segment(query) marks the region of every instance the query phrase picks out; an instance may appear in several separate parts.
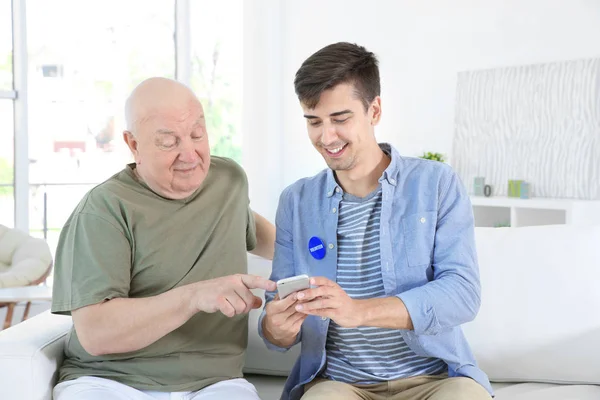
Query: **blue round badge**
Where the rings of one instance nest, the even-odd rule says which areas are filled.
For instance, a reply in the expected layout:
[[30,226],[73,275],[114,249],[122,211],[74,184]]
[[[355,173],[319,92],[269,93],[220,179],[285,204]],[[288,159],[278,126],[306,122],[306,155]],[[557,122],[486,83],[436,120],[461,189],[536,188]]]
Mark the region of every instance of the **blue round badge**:
[[316,237],[311,237],[308,244],[309,251],[313,258],[320,260],[324,258],[326,253],[326,250],[324,242],[319,238],[315,236]]

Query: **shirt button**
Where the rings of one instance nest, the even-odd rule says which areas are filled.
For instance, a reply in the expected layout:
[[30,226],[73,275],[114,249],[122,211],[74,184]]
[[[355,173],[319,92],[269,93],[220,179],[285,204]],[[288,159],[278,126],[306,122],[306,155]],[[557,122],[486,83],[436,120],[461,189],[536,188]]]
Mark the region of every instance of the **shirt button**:
[[326,194],[329,196],[331,196],[333,193],[331,191]]
[[396,182],[395,179],[390,179],[390,182],[393,186]]
[[320,318],[324,321],[327,320],[327,317],[323,316]]
[[341,191],[339,187],[335,189],[336,193],[340,193],[340,191]]
[[420,220],[421,223],[425,223],[426,221],[426,220],[423,216]]
[[332,213],[336,213],[337,209],[338,208],[333,207],[335,208],[332,208]]
[[334,244],[331,243],[328,245],[329,249],[333,249],[334,248]]

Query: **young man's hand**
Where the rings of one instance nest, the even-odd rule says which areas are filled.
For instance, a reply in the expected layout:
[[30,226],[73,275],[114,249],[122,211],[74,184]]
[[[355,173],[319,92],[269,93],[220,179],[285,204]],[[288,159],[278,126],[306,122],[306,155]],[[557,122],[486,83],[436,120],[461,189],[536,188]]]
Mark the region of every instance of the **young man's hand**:
[[275,345],[281,347],[289,347],[294,343],[297,336],[300,331],[302,324],[308,315],[302,313],[296,312],[295,307],[297,303],[296,297],[296,293],[292,293],[281,301],[277,295],[274,300],[268,303],[265,308],[266,315],[263,319],[263,333],[268,340]]
[[360,300],[354,300],[336,283],[324,277],[311,277],[310,284],[317,287],[301,291],[297,293],[297,297],[300,303],[295,306],[295,310],[306,315],[314,315],[329,318],[342,327],[359,327],[362,323],[362,317],[361,313]]

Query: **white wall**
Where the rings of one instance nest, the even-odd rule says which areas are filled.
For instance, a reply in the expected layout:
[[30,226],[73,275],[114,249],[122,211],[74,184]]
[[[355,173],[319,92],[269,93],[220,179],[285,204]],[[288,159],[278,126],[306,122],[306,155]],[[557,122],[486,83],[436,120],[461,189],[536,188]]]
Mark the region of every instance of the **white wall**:
[[[491,1],[469,0],[433,0],[425,2],[414,0],[380,0],[368,2],[361,0],[326,0],[281,1],[267,0],[277,10],[261,21],[281,34],[276,38],[266,37],[271,47],[266,59],[270,66],[267,70],[253,69],[250,83],[245,75],[245,116],[260,113],[264,123],[271,123],[268,129],[258,131],[259,124],[248,125],[248,136],[280,146],[277,162],[281,169],[265,169],[258,166],[255,152],[249,154],[245,164],[257,164],[250,172],[253,184],[270,176],[269,194],[258,201],[266,210],[276,206],[276,192],[301,177],[313,174],[325,166],[307,138],[304,121],[293,88],[294,74],[304,59],[325,45],[339,41],[357,42],[379,56],[382,81],[383,118],[377,131],[378,139],[393,143],[404,155],[417,155],[426,150],[451,154],[454,123],[453,103],[457,71],[592,57],[600,57],[600,0],[499,0]],[[260,48],[265,39],[254,34],[245,27],[246,41]],[[264,7],[265,1],[253,0],[245,5],[250,8]],[[269,94],[257,89],[256,82],[268,82]],[[270,79],[273,65],[282,69]],[[271,110],[265,104],[275,105]]]
[[281,47],[281,15],[280,0],[245,0],[244,4],[244,50],[243,101],[244,107],[242,120],[243,134],[243,165],[249,178],[251,207],[273,222],[279,194],[284,187],[282,171],[282,154],[281,149],[283,145],[281,96],[283,92],[281,74],[282,70]]

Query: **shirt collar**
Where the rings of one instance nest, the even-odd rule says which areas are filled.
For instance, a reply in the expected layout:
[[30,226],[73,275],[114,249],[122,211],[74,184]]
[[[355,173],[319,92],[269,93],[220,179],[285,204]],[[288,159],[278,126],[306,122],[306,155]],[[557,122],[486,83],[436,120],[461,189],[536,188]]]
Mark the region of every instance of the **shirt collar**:
[[[391,161],[379,180],[379,182],[386,181],[393,186],[397,186],[397,176],[400,168],[401,158],[396,149],[388,143],[380,143],[379,145],[383,152],[391,158]],[[342,193],[343,190],[336,180],[335,175],[332,169],[328,167],[327,174],[327,191],[326,193],[327,197],[331,197],[336,193]]]
[[384,171],[381,178],[380,177],[379,182],[386,181],[393,186],[397,186],[397,177],[399,173],[401,158],[398,152],[394,147],[387,143],[380,143],[379,145],[383,152],[391,158],[391,161],[387,168]]
[[343,192],[341,186],[337,183],[333,170],[330,168],[328,168],[327,173],[327,189],[328,187],[327,194],[326,192],[327,197],[332,197],[335,193],[339,193]]

